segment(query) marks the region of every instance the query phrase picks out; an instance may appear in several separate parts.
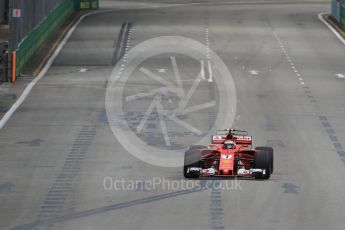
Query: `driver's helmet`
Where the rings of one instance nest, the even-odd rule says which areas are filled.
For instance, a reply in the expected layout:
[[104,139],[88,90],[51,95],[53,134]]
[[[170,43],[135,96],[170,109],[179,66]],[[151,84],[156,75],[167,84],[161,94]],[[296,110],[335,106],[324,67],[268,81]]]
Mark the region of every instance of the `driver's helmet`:
[[228,140],[229,141],[225,141],[224,144],[224,149],[235,149],[235,144],[236,146],[235,142]]

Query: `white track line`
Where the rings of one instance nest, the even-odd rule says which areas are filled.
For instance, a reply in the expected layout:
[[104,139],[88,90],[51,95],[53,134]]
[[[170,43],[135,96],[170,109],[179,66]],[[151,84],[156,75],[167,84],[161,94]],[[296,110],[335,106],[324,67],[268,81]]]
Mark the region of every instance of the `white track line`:
[[208,66],[209,76],[208,82],[213,82],[213,75],[211,62],[209,59],[207,62]]
[[206,48],[207,65],[209,78],[208,77],[208,82],[213,82],[213,75],[211,62],[210,49],[209,32],[209,28],[206,28],[205,31]]
[[335,75],[339,78],[345,78],[345,75],[343,74],[337,74]]
[[0,121],[0,130],[4,127],[7,122],[19,107],[25,100],[28,96],[33,88],[37,83],[38,81],[42,79],[50,68],[52,64],[63,48],[77,27],[85,17],[92,15],[92,14],[103,13],[104,11],[100,12],[92,12],[81,16],[74,26],[69,30],[62,41],[57,48],[37,77],[36,77],[30,82],[21,95],[17,100],[6,113],[2,118]]
[[202,80],[205,80],[205,72],[204,68],[205,68],[204,60],[200,60],[201,70],[201,72],[200,70]]
[[328,23],[323,17],[323,15],[326,13],[319,13],[318,16],[319,19],[332,31],[341,42],[345,45],[345,40],[333,27],[333,26]]
[[[285,48],[281,48],[281,50],[284,54],[286,59],[287,59],[289,63],[291,68],[298,78],[298,81],[299,79],[301,85],[305,85],[305,81],[304,83],[303,79],[296,66],[291,59]],[[284,45],[283,43],[276,32],[274,31],[273,33],[277,41],[280,45],[280,47],[284,47]]]

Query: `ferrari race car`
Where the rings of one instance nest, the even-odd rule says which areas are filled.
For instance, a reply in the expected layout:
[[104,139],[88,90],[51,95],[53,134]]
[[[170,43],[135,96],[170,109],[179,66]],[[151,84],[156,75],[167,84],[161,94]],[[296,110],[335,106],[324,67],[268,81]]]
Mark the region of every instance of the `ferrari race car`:
[[209,146],[191,146],[185,153],[183,173],[185,178],[197,178],[200,176],[227,176],[248,177],[252,177],[256,179],[269,179],[271,174],[273,173],[273,149],[270,147],[263,146],[252,149],[252,136],[249,136],[247,132],[242,130],[228,129],[223,130],[218,130],[216,134],[212,136],[211,143]]

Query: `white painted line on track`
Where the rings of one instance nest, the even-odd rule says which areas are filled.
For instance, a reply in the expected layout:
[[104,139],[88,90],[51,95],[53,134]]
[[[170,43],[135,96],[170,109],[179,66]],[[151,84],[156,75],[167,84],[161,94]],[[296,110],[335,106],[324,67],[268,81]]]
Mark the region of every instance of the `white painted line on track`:
[[301,75],[298,70],[294,63],[291,59],[288,53],[285,48],[283,48],[284,46],[277,33],[274,31],[273,33],[275,37],[279,44],[280,44],[281,50],[284,54],[286,58],[289,63],[291,68],[296,75],[297,75],[298,79],[299,80],[301,85],[306,85],[304,81],[303,82],[303,78],[301,78]]
[[335,75],[339,78],[345,78],[345,75],[343,74],[337,74]]
[[206,46],[206,50],[207,64],[209,79],[208,77],[208,82],[213,82],[213,74],[211,60],[210,53],[210,49],[209,32],[209,28],[205,28],[205,34]]
[[329,24],[323,17],[323,15],[326,13],[319,13],[318,16],[319,19],[332,31],[341,42],[345,45],[345,39],[338,33],[339,32],[335,30],[332,25]]
[[247,71],[252,75],[258,75],[259,73],[259,71],[255,70],[249,70],[251,71]]
[[34,78],[27,86],[24,90],[23,92],[17,100],[5,114],[0,121],[0,130],[2,129],[7,122],[19,107],[25,100],[28,96],[32,90],[35,85],[43,78],[50,68],[54,61],[61,51],[75,30],[82,21],[87,17],[94,14],[98,14],[103,13],[108,11],[99,11],[97,12],[91,12],[80,17],[78,20],[67,33],[52,55],[48,60],[46,64],[37,77]]
[[205,80],[205,72],[204,68],[205,68],[204,60],[200,60],[201,70],[201,72],[200,70],[202,80]]
[[213,82],[213,74],[211,62],[212,61],[208,60],[208,64],[209,76],[208,82]]

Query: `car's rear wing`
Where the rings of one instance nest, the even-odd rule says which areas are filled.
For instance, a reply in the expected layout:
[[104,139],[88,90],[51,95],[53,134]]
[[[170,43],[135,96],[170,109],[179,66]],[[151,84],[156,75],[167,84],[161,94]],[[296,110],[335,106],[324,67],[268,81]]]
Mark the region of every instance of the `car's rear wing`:
[[222,130],[217,130],[216,133],[216,135],[225,135],[229,134],[238,135],[248,135],[248,132],[244,130],[236,129],[220,129]]
[[227,138],[227,135],[221,134],[219,135],[213,135],[211,139],[211,143],[214,144],[223,144]]
[[244,130],[234,129],[230,129],[230,134],[237,135],[239,135],[248,136],[248,132]]
[[252,136],[246,135],[231,134],[229,135],[213,135],[211,141],[212,144],[222,144],[227,140],[231,140],[235,142],[236,144],[247,145],[252,145]]
[[232,136],[231,140],[235,142],[236,144],[247,145],[252,145],[252,136],[246,135],[232,135]]

